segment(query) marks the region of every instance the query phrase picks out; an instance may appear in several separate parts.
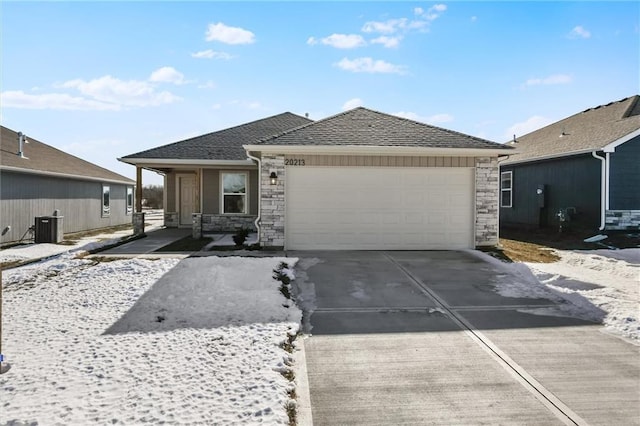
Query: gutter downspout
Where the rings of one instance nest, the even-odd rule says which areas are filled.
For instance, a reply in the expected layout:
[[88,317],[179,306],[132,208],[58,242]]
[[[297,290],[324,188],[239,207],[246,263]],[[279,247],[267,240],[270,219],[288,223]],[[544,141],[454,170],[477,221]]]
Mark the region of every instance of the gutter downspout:
[[261,168],[261,159],[250,154],[249,151],[246,151],[247,157],[257,162],[258,166],[258,214],[256,219],[254,223],[255,224],[258,236],[256,243],[260,244],[261,236],[261,229],[260,225],[261,215],[261,198],[262,188],[261,175],[262,177]]
[[598,156],[595,150],[591,153],[593,157],[601,161],[601,212],[600,225],[599,229],[600,231],[604,230],[605,226],[605,220],[606,210],[608,202],[608,192],[607,190],[608,186],[606,181],[607,173],[607,167],[608,165],[605,157]]

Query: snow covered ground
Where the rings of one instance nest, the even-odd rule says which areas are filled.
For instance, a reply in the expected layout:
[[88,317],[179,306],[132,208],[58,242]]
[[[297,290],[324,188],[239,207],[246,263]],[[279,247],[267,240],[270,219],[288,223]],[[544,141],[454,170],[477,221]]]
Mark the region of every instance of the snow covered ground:
[[[545,308],[531,309],[526,311],[534,314],[572,316],[603,323],[607,331],[625,337],[640,345],[640,248],[617,250],[567,251],[556,250],[561,259],[553,263],[523,263],[505,264],[494,259],[489,261],[498,264],[519,279],[513,281],[513,275],[503,275],[496,290],[503,295],[513,297],[544,297],[560,302],[558,308]],[[484,259],[490,257],[483,254]]]
[[[29,242],[5,249],[0,250],[0,263],[42,258],[58,255],[64,253],[78,253],[84,251],[89,251],[101,247],[114,244],[120,241],[122,237],[131,236],[133,231],[130,229],[119,231],[106,231],[102,233],[86,237],[79,238],[74,244],[67,245],[43,243],[37,244]],[[145,214],[145,232],[151,232],[163,226],[163,215],[162,210],[154,210]]]
[[0,424],[8,424],[177,424],[287,424],[286,408],[291,402],[287,394],[293,385],[280,373],[289,369],[290,354],[280,347],[290,334],[298,331],[301,314],[297,307],[279,293],[279,283],[272,278],[272,271],[282,260],[293,266],[298,259],[272,258],[207,257],[184,259],[127,259],[104,262],[88,259],[76,259],[70,252],[45,261],[3,272],[4,298],[3,351],[12,368],[0,377]]

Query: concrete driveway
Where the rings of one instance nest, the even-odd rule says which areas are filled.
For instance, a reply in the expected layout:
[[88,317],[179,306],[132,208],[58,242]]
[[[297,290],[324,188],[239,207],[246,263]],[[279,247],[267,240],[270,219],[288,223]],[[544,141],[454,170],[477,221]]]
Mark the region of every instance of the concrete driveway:
[[466,252],[341,252],[289,252],[300,259],[296,283],[299,300],[307,312],[305,329],[313,335],[305,341],[305,346],[313,421],[314,425],[368,424],[640,424],[640,352],[638,347],[601,332],[601,326],[574,318],[534,315],[521,311],[527,308],[554,305],[551,300],[507,298],[499,295],[494,288],[499,279],[505,280],[505,271]]

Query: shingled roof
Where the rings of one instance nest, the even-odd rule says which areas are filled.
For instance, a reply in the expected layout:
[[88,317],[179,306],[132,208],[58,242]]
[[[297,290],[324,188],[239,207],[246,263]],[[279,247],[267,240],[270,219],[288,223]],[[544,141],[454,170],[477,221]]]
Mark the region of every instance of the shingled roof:
[[334,146],[387,146],[433,148],[450,148],[497,149],[512,150],[508,146],[454,131],[375,111],[362,107],[357,108],[287,131],[275,136],[261,140],[257,145]]
[[640,129],[640,96],[636,95],[615,102],[588,109],[525,135],[516,138],[516,142],[508,144],[517,149],[518,153],[511,156],[505,163],[532,161],[538,159],[568,155],[572,155],[600,150],[606,146]]
[[191,160],[247,160],[247,154],[242,145],[254,143],[259,140],[311,122],[313,120],[288,112],[281,114],[222,130],[195,137],[122,157],[122,161],[140,159],[168,159]]
[[19,133],[0,125],[0,169],[37,174],[58,175],[72,178],[116,182],[130,185],[135,183],[133,180],[57,149],[28,136],[28,142],[23,145],[24,158],[19,155]]

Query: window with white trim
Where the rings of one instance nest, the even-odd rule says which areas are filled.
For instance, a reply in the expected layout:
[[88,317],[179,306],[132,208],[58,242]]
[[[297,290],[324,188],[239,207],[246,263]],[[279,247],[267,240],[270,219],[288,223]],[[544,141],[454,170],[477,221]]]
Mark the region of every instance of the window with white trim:
[[222,173],[222,214],[247,214],[247,173]]
[[110,215],[110,186],[108,185],[103,185],[102,188],[102,216],[105,217]]
[[508,171],[506,172],[502,172],[500,182],[501,198],[500,205],[501,207],[512,208],[513,176],[513,171]]
[[131,187],[127,187],[126,190],[126,214],[132,214],[133,210],[133,202],[134,198],[133,193],[133,188]]

